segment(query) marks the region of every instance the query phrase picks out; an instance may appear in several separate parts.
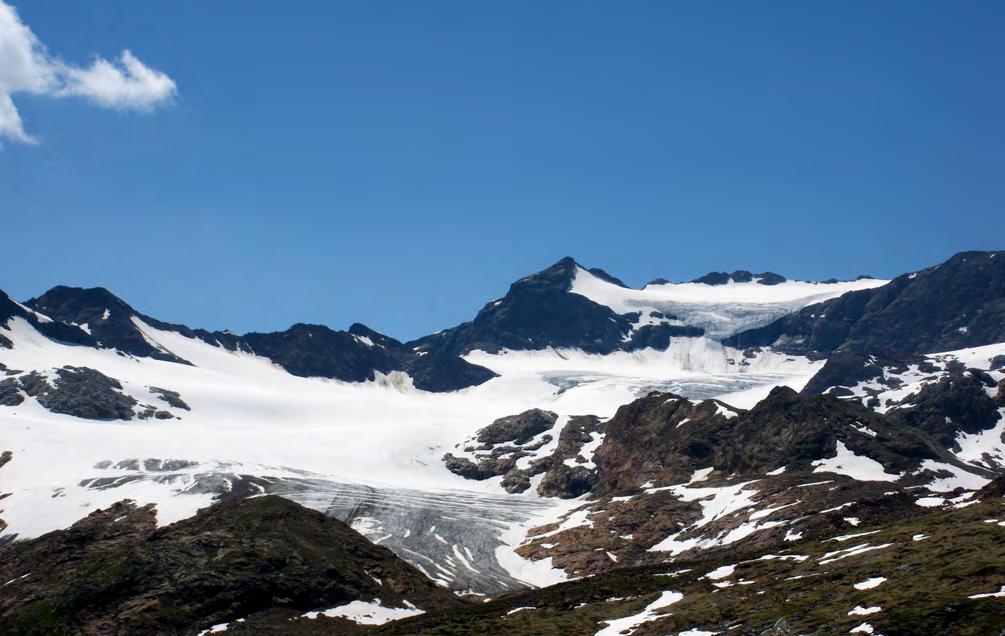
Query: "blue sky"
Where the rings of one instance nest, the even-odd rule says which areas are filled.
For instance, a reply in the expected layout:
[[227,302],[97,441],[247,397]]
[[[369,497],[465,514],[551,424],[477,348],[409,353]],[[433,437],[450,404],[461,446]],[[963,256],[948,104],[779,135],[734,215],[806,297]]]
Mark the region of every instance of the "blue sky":
[[358,320],[404,340],[466,320],[517,278],[568,255],[639,285],[652,278],[688,279],[712,270],[772,270],[800,279],[894,274],[939,262],[958,250],[1005,248],[1005,81],[1005,2],[388,2],[97,2],[8,0],[53,59],[87,70],[97,56],[115,65],[124,48],[175,85],[146,104],[102,104],[101,86],[64,79],[60,93],[11,93],[31,144],[0,138],[0,239],[4,261],[0,288],[23,300],[56,284],[104,285],[147,314],[192,325],[241,331],[281,329],[298,320],[343,328]]

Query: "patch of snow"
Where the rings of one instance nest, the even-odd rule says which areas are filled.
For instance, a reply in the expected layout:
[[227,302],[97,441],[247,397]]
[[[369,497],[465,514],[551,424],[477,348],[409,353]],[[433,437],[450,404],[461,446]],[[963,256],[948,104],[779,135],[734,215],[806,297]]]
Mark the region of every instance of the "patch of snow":
[[857,605],[853,609],[848,612],[848,616],[862,616],[871,615],[880,612],[882,608],[879,606],[864,607]]
[[893,544],[884,544],[875,546],[868,544],[860,544],[849,548],[829,552],[818,559],[819,563],[823,565],[846,558],[872,551],[887,548]]
[[[221,633],[229,630],[230,622],[226,623],[219,623],[199,632],[197,636],[202,636],[210,634]],[[245,618],[239,618],[232,622],[237,623],[245,622]]]
[[758,530],[776,526],[780,522],[766,522],[762,524],[748,523],[714,537],[678,539],[684,532],[691,532],[704,526],[719,518],[755,505],[752,497],[757,491],[745,489],[752,481],[721,487],[693,488],[683,485],[672,486],[665,488],[673,491],[676,496],[684,501],[698,501],[702,508],[702,517],[690,526],[670,536],[647,550],[651,552],[669,552],[674,555],[696,547],[709,547],[717,545],[725,545],[739,540]]
[[659,611],[683,599],[683,594],[673,591],[661,592],[660,597],[647,605],[643,611],[637,614],[622,618],[605,621],[606,627],[597,632],[595,636],[617,636],[627,633],[629,634],[642,624],[649,622],[659,617]]
[[322,615],[330,618],[341,617],[358,624],[373,625],[381,625],[388,622],[422,614],[424,611],[407,602],[408,607],[388,607],[383,605],[380,599],[371,602],[356,600],[347,604],[325,610],[307,612],[301,616],[308,619],[315,619]]
[[716,411],[716,415],[723,415],[726,419],[730,419],[738,417],[738,413],[728,408],[722,404],[716,403],[717,410]]
[[864,455],[857,455],[845,446],[839,439],[836,443],[836,455],[831,458],[825,458],[811,462],[814,467],[813,472],[829,472],[846,475],[861,481],[893,481],[900,478],[900,474],[887,473],[882,464]]
[[850,539],[869,535],[874,534],[879,532],[879,530],[874,530],[872,531],[867,531],[834,537],[825,540],[825,542],[829,541],[833,541],[842,542]]
[[950,473],[949,477],[936,477],[926,486],[931,490],[937,492],[946,492],[961,488],[968,490],[976,490],[987,484],[990,480],[967,471],[960,467],[926,458],[915,472],[916,473],[928,470],[934,473]]
[[718,580],[732,576],[735,570],[736,565],[728,565],[724,566],[721,566],[707,573],[703,578]]
[[750,520],[755,520],[767,517],[771,515],[775,512],[798,504],[800,501],[798,500],[790,503],[777,506],[772,506],[753,512],[749,517]]
[[971,595],[967,598],[973,599],[996,598],[1005,598],[1005,585],[1003,585],[998,592],[986,593]]
[[865,590],[872,589],[878,586],[886,581],[888,579],[885,577],[873,577],[854,584],[853,587],[857,590]]
[[990,468],[1005,467],[1005,408],[999,410],[999,418],[997,423],[993,428],[972,434],[960,432],[955,441],[960,450],[954,454],[963,461],[986,466]]

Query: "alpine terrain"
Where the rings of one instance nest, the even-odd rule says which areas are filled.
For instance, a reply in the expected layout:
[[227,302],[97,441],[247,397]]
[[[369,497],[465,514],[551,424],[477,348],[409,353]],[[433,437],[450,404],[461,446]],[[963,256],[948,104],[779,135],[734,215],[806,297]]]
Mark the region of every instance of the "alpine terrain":
[[772,272],[714,272],[685,283],[658,278],[638,289],[569,257],[517,281],[466,322],[406,343],[357,323],[346,329],[298,323],[281,332],[236,334],[164,322],[102,288],[55,287],[33,298],[0,298],[0,634],[576,634],[606,636],[749,634],[1005,634],[1005,252],[962,252],[943,263],[892,279],[800,281]]

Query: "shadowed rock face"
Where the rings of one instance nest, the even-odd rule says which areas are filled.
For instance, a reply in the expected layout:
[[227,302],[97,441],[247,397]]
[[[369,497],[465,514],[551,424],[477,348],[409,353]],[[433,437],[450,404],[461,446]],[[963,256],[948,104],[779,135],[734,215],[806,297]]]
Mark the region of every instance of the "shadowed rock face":
[[0,596],[0,633],[121,633],[140,634],[191,633],[211,625],[279,608],[300,612],[337,606],[355,600],[380,600],[385,606],[400,607],[407,600],[426,610],[457,604],[451,594],[435,585],[387,549],[375,545],[339,521],[279,497],[267,496],[218,504],[187,520],[157,530],[153,506],[138,507],[127,501],[96,512],[66,530],[56,531],[34,540],[14,543],[3,550],[0,573],[5,581],[12,581]]
[[1005,341],[1005,252],[963,252],[935,267],[900,276],[882,287],[848,293],[838,298],[812,305],[761,328],[746,331],[726,339],[725,344],[739,348],[770,346],[785,353],[823,357],[834,351],[873,354],[889,358],[953,350]]

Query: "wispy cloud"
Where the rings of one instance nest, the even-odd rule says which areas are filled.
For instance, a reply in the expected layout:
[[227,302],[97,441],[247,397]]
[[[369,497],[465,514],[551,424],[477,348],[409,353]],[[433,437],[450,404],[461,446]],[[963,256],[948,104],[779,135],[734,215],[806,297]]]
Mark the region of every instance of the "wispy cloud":
[[11,96],[22,93],[62,97],[75,96],[84,98],[101,107],[144,111],[148,111],[171,100],[177,91],[175,82],[167,75],[145,65],[128,50],[124,50],[118,60],[112,61],[97,57],[86,67],[72,65],[50,55],[45,46],[21,20],[13,7],[0,0],[0,137],[23,143],[36,143],[36,139],[26,130]]

